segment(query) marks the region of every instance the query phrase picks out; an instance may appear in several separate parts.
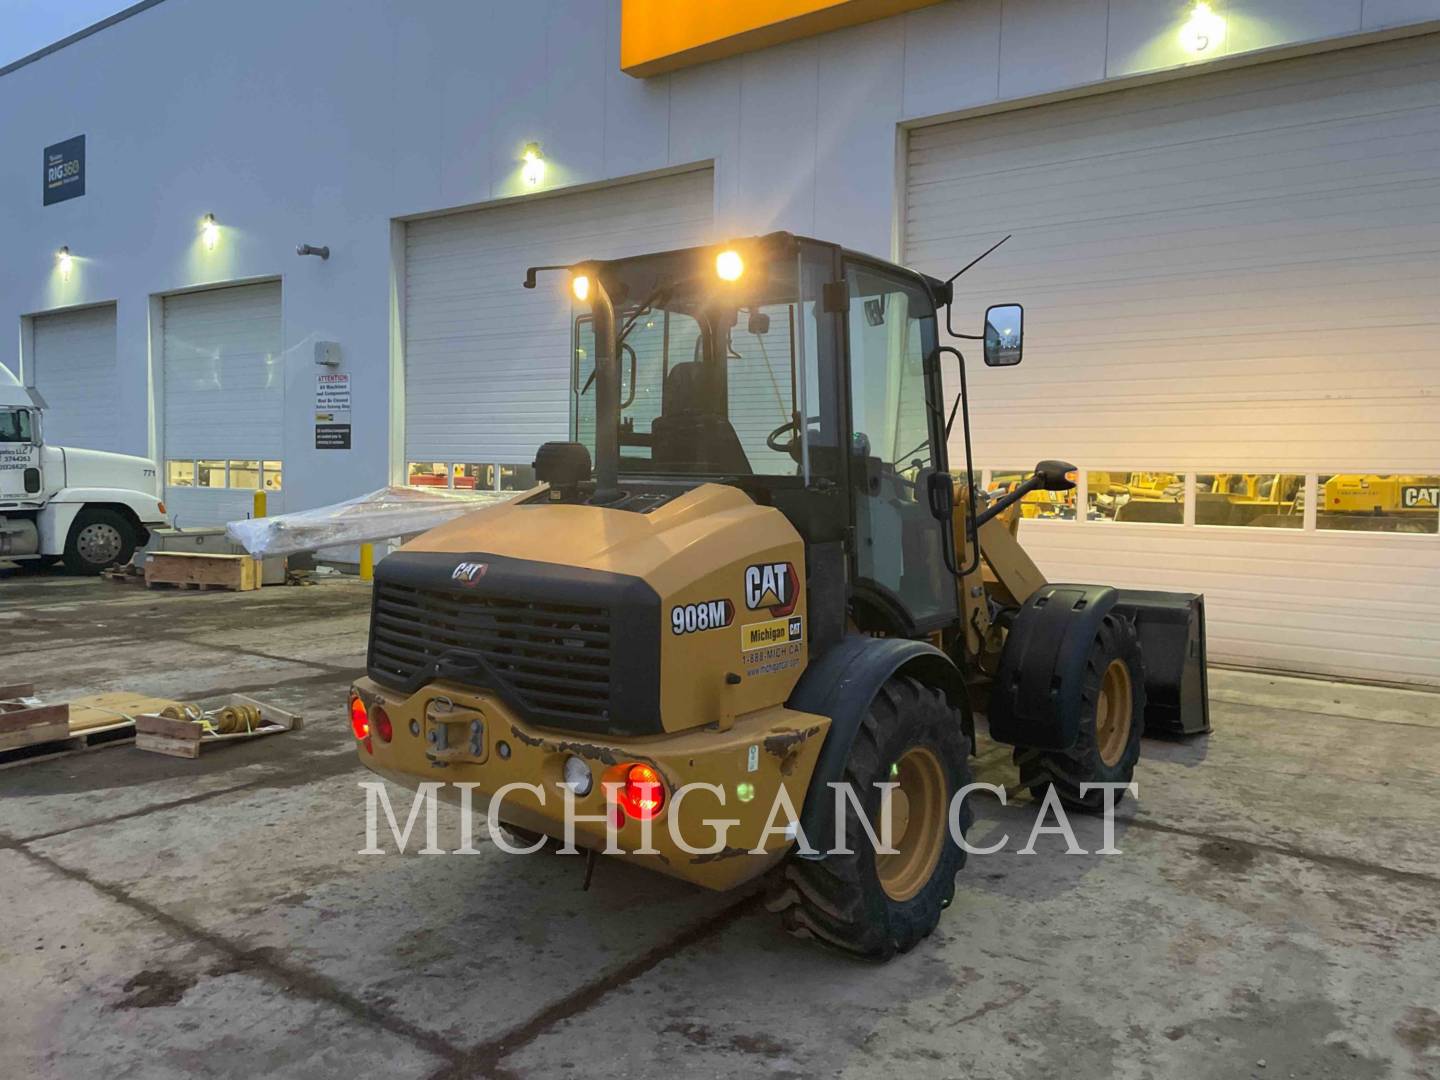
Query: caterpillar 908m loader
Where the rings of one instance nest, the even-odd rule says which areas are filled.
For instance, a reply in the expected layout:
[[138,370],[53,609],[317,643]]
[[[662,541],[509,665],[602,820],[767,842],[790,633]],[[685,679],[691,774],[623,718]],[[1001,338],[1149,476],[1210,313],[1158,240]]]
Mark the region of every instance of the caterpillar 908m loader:
[[[963,799],[978,712],[987,715],[991,737],[1013,746],[1022,785],[1079,809],[1097,809],[1103,794],[1085,785],[1131,780],[1144,727],[1182,734],[1208,729],[1201,597],[1047,582],[1016,541],[1017,505],[1031,491],[1073,488],[1072,466],[1050,460],[993,503],[975,489],[961,354],[940,342],[940,312],[950,324],[951,283],[819,241],[778,233],[725,245],[530,270],[568,272],[574,299],[570,441],[543,445],[534,461],[539,487],[419,536],[377,566],[367,671],[350,696],[361,761],[404,786],[434,780],[473,785],[515,834],[564,835],[567,799],[576,814],[575,843],[594,852],[616,833],[623,857],[716,890],[774,872],[773,904],[790,928],[859,955],[885,958],[927,936],[950,901],[965,854],[955,834],[970,820]],[[1018,364],[1024,344],[1019,305],[991,308],[977,340],[989,365]],[[870,824],[889,813],[890,845],[876,844],[833,787],[848,784]],[[952,473],[946,443],[958,406],[967,462]],[[941,382],[953,359],[962,392],[951,408]],[[713,819],[733,822],[711,845]]]

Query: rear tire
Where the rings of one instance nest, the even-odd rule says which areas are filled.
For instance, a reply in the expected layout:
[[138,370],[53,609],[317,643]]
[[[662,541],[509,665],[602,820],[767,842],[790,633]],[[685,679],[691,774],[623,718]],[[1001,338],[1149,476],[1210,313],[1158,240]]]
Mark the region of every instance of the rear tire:
[[97,574],[109,566],[127,564],[133,556],[137,543],[136,530],[125,517],[113,510],[87,507],[81,510],[74,520],[68,536],[63,557],[67,569],[76,574]]
[[[1080,789],[1086,783],[1130,783],[1140,754],[1146,700],[1143,665],[1137,632],[1129,619],[1112,612],[1103,619],[1087,656],[1079,734],[1075,745],[1065,751],[1018,747],[1012,753],[1020,772],[1020,783],[1040,802],[1052,786],[1065,807],[1087,813],[1099,812],[1104,808],[1105,791],[1091,790],[1082,795]],[[1124,793],[1116,792],[1117,805]]]
[[[956,794],[972,780],[968,764],[969,742],[962,730],[961,717],[939,690],[899,675],[882,685],[860,726],[842,779],[851,785],[876,833],[880,834],[882,791],[874,785],[887,781],[900,784],[892,797],[893,855],[877,855],[853,808],[846,816],[846,855],[831,854],[817,861],[792,854],[783,865],[768,908],[780,914],[787,930],[796,936],[815,939],[857,957],[882,961],[909,950],[931,933],[953,898],[956,874],[964,865],[965,853],[949,833],[949,807]],[[833,846],[834,836],[807,838],[812,846],[822,850]],[[961,809],[961,832],[967,830],[973,817],[967,803]]]

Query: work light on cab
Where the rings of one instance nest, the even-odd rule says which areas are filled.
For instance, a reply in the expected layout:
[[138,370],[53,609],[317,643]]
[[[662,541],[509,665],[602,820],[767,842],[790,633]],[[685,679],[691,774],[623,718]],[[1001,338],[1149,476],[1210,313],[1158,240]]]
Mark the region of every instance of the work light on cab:
[[738,252],[730,248],[719,253],[716,257],[716,274],[721,280],[729,282],[737,281],[742,275],[744,271],[744,261]]
[[353,695],[350,699],[350,717],[353,734],[357,740],[364,740],[369,734],[370,728],[368,710],[363,700],[357,695]]
[[652,819],[661,811],[665,798],[665,788],[657,771],[651,766],[641,763],[637,763],[628,767],[625,774],[625,781],[619,792],[619,804],[628,816],[640,820]]
[[573,275],[571,283],[572,292],[576,300],[583,303],[588,299],[590,287],[590,280],[588,276],[583,274]]

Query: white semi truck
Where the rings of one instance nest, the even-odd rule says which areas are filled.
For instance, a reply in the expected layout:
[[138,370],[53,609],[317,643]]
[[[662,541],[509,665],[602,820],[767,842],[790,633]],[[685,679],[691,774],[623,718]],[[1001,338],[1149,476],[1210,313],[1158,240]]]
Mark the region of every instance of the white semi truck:
[[145,458],[109,452],[47,445],[43,440],[43,400],[0,363],[0,560],[53,562],[61,558],[73,572],[96,573],[108,566],[129,562],[136,548],[148,543],[150,530],[168,525],[156,463]]

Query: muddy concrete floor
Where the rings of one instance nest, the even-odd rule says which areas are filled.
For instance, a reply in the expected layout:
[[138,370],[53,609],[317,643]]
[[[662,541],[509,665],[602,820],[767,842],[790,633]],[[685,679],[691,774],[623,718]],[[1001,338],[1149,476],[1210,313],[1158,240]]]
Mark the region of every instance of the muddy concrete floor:
[[[92,580],[0,570],[0,682],[33,680],[48,698],[122,689],[200,701],[241,690],[305,715],[305,730],[180,760],[118,746],[0,770],[0,1075],[7,1077],[392,1077],[875,1076],[1038,1078],[1440,1078],[1440,696],[1225,671],[1212,673],[1214,735],[1187,743],[1146,742],[1138,800],[1123,806],[1115,856],[1065,856],[1062,836],[1039,837],[1034,855],[1019,854],[1038,809],[1026,799],[979,802],[975,842],[1012,837],[1004,852],[969,860],[952,905],[931,940],[887,966],[860,965],[784,935],[753,894],[713,895],[604,859],[585,893],[578,856],[509,857],[480,839],[476,856],[364,855],[364,793],[344,710],[347,681],[363,667],[368,587],[350,580],[240,594],[164,592]],[[980,778],[1007,782],[1004,750],[982,741]],[[1085,849],[1101,847],[1100,822],[1076,823]],[[442,845],[459,843],[454,815],[442,812]]]

